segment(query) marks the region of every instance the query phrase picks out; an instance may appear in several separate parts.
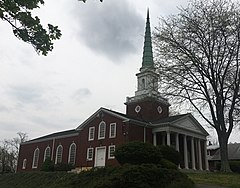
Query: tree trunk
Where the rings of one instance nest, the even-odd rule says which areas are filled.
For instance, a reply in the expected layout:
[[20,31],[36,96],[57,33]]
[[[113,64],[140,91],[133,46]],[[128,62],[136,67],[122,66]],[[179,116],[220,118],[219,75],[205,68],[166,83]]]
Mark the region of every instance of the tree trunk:
[[224,134],[220,134],[222,135],[219,135],[220,152],[221,160],[221,167],[220,171],[223,172],[232,172],[230,168],[230,167],[228,159],[228,139]]

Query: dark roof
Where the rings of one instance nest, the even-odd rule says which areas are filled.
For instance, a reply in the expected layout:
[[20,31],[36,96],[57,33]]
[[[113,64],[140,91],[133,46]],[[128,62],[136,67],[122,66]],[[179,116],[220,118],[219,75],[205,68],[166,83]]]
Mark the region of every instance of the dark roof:
[[[229,144],[228,145],[228,156],[229,160],[239,160],[240,158],[240,143],[231,143]],[[220,157],[220,149],[218,149],[215,153],[209,160],[218,160],[222,159]]]
[[154,122],[152,123],[154,124],[169,123],[171,123],[184,117],[189,115],[189,113],[185,114],[178,115],[172,116],[171,116],[164,118],[161,119]]
[[40,141],[48,139],[56,138],[59,137],[57,138],[62,137],[66,137],[66,136],[78,133],[79,132],[75,129],[70,129],[72,130],[68,130],[54,133],[40,137],[33,139],[23,143],[23,144],[31,142]]

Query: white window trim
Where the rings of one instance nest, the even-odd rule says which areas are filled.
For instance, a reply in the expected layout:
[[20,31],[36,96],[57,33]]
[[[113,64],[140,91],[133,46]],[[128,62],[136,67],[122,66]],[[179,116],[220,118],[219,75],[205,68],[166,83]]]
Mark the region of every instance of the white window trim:
[[[90,141],[94,140],[95,132],[95,127],[89,127],[88,141]],[[93,131],[93,138],[90,138],[91,132],[92,129]]]
[[73,165],[75,165],[76,157],[76,152],[77,148],[75,143],[72,143],[69,147],[69,151],[68,160],[68,164],[70,164],[70,158],[71,152],[71,148],[74,144],[75,148],[74,159]]
[[22,165],[22,169],[26,169],[27,160],[26,157],[23,161]]
[[46,159],[46,153],[47,149],[50,149],[50,159],[51,157],[51,150],[50,146],[48,146],[45,148],[44,155],[44,160],[43,161],[47,160]]
[[111,147],[114,148],[114,152],[115,150],[115,145],[109,145],[108,150],[108,159],[115,159],[115,156],[111,157],[110,154],[110,149]]
[[[98,127],[98,140],[103,139],[105,139],[106,131],[106,123],[103,121],[101,121]],[[100,137],[100,125],[101,125],[104,124],[104,136],[102,137]]]
[[[116,123],[111,123],[110,125],[109,134],[109,138],[115,138],[116,136]],[[111,135],[111,128],[114,127],[114,135]]]
[[[34,151],[33,157],[32,168],[37,168],[38,166],[39,158],[40,152],[39,148],[36,148]],[[37,150],[38,152],[38,154],[36,158],[35,157]],[[35,167],[35,160],[37,160],[36,165]]]
[[[93,160],[94,152],[94,148],[90,147],[91,148],[87,148],[87,161],[92,161]],[[89,158],[89,151],[92,150],[92,158]]]
[[62,162],[63,148],[63,147],[60,143],[60,146],[59,144],[56,150],[55,163],[55,164],[59,163],[57,162],[58,152],[59,148],[62,147],[61,160],[60,164]]

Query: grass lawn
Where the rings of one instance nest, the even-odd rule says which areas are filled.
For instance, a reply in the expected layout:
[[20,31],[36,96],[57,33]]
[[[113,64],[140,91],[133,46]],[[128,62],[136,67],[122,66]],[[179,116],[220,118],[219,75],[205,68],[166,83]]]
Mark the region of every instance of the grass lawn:
[[240,174],[230,173],[225,174],[221,173],[216,173],[210,172],[206,173],[200,172],[191,173],[187,172],[188,177],[193,180],[195,184],[213,185],[217,185],[225,187],[234,188],[240,188]]

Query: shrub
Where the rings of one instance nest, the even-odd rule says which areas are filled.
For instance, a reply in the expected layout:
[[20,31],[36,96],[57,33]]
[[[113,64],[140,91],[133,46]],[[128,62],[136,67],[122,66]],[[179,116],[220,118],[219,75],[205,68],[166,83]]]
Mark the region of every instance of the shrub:
[[180,164],[181,158],[181,157],[180,153],[173,148],[169,146],[165,145],[161,145],[157,147],[160,149],[160,150],[162,154],[163,158],[167,159],[168,160],[177,165]]
[[128,163],[129,164],[159,164],[162,158],[162,156],[160,150],[156,147],[149,143],[137,142],[129,142],[129,143],[119,146],[116,150],[114,154],[116,158],[121,165]]
[[[193,188],[194,184],[186,175],[176,170],[162,168],[159,166],[152,164],[144,164],[142,165],[125,165],[117,168],[105,169],[104,174],[102,169],[91,171],[93,172],[88,172],[87,171],[88,175],[84,174],[84,176],[89,178],[94,177],[91,183],[91,187],[100,188],[123,188],[121,187],[128,188]],[[98,176],[100,178],[94,178]],[[85,183],[85,187],[89,187],[86,185]],[[81,177],[81,172],[80,175]]]
[[70,164],[60,163],[56,164],[54,166],[54,171],[69,171],[74,168],[74,166]]
[[[240,161],[229,161],[230,169],[231,167],[232,172],[239,173],[240,173]],[[217,162],[216,165],[216,170],[220,170],[221,166],[221,162]]]
[[240,173],[240,161],[230,161],[230,167],[232,171],[236,173]]
[[162,158],[160,165],[161,163],[161,167],[169,169],[173,169],[177,170],[178,169],[177,165],[172,162],[168,160],[163,158],[163,160]]
[[54,163],[50,158],[46,158],[48,159],[45,159],[44,163],[42,164],[41,171],[50,172],[54,171]]

